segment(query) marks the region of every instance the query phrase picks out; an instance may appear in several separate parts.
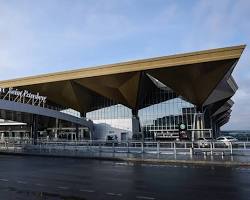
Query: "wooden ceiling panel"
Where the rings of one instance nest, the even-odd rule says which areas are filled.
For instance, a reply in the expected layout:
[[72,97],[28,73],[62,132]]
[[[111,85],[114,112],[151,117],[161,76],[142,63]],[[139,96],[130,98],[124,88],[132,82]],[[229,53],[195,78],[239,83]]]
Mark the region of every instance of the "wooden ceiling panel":
[[96,95],[107,98],[131,108],[142,108],[143,97],[146,97],[149,90],[151,91],[155,87],[149,79],[145,80],[145,73],[147,73],[161,82],[174,90],[177,94],[182,96],[197,106],[202,106],[206,100],[226,74],[239,59],[245,47],[244,45],[230,47],[183,54],[153,58],[114,64],[92,68],[85,68],[76,70],[49,74],[5,81],[0,81],[0,87],[4,88],[11,87],[23,89],[27,89],[34,93],[38,92],[42,95],[47,96],[49,101],[63,106],[72,108],[81,112],[85,112],[91,110],[91,103]]
[[223,78],[227,72],[234,64],[238,60],[234,59],[229,60],[217,61],[196,64],[192,65],[188,65],[162,69],[150,70],[146,73],[148,73],[163,83],[171,88],[177,93],[185,98],[195,105],[202,106],[205,101],[213,90]]

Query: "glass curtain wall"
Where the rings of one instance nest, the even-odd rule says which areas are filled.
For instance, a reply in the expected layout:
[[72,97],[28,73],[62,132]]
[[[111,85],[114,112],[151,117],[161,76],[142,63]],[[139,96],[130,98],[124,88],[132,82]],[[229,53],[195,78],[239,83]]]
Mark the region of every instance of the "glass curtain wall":
[[114,105],[115,103],[111,100],[105,100],[103,106],[107,106],[106,107],[95,110],[96,111],[88,112],[86,115],[86,117],[92,120],[96,120],[111,119],[123,119],[132,118],[132,110],[127,107],[123,105],[119,104]]
[[[143,101],[142,109],[140,109],[138,113],[140,124],[141,130],[145,137],[156,137],[157,134],[169,134],[178,133],[179,124],[183,123],[186,124],[188,130],[192,129],[194,121],[194,113],[196,113],[196,107],[179,96],[168,87],[161,87],[154,91],[146,97]],[[86,117],[92,120],[119,119],[125,119],[132,118],[132,113],[131,109],[124,106],[106,98],[98,99],[96,103],[96,110],[86,114]],[[103,108],[98,108],[98,106]]]
[[116,104],[111,100],[109,100],[105,99],[102,103],[103,108],[100,108],[94,111],[90,112],[86,114],[86,117],[94,121],[94,127],[95,131],[94,136],[95,139],[104,140],[111,138],[119,140],[125,140],[132,139],[132,113],[131,109],[120,104]]
[[[176,95],[177,94],[167,87],[161,87],[146,99],[144,100],[148,106],[140,110],[139,113],[140,124],[145,137],[151,138],[155,138],[159,135],[167,137],[173,135],[178,136],[179,128],[179,124],[185,124],[188,130],[193,129],[194,117],[194,113],[196,113],[196,107],[192,104],[185,100],[181,97]],[[159,103],[153,102],[158,98],[157,102],[162,101]]]

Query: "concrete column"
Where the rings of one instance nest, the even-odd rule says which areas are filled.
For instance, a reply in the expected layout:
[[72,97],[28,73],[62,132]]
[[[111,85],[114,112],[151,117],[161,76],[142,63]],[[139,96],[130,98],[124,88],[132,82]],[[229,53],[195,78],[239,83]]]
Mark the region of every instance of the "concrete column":
[[199,138],[200,136],[200,119],[199,112],[196,117],[196,130],[197,128],[195,139]]
[[89,134],[89,138],[90,136],[89,140],[92,140],[93,138],[92,131],[89,129],[88,128]]
[[196,125],[197,127],[195,128],[199,130],[195,132],[197,133],[196,137],[197,135],[196,139],[200,137],[202,137],[202,131],[201,133],[200,129],[203,129],[203,125],[202,122],[203,124],[202,120],[203,110],[202,106],[197,106],[197,110],[196,121]]
[[59,121],[59,119],[56,119],[56,123],[55,128],[56,126],[55,131],[55,139],[59,138],[58,137]]
[[4,140],[4,132],[2,132],[1,135],[1,140]]
[[198,129],[196,136],[196,139],[200,137],[203,137],[204,135],[202,130],[204,129],[204,120],[203,113],[197,113],[196,118],[196,129]]
[[201,113],[200,121],[201,125],[200,124],[201,130],[204,130],[200,133],[202,134],[201,137],[205,137],[204,133],[205,125],[204,113],[205,112]]
[[[139,135],[140,131],[140,124],[138,114],[138,110],[132,109],[132,133],[138,135]],[[142,132],[142,141],[144,141],[144,135]]]

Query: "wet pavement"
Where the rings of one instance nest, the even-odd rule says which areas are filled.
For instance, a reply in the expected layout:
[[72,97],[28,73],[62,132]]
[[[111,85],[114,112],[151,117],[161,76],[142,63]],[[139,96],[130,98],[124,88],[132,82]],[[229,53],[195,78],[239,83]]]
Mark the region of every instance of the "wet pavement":
[[9,151],[4,150],[0,151],[1,152],[11,153],[15,153],[37,155],[60,156],[64,156],[88,158],[119,159],[134,159],[141,160],[152,159],[160,161],[166,161],[170,160],[175,161],[212,161],[224,163],[228,162],[235,163],[246,163],[250,164],[250,154],[244,155],[243,153],[231,155],[227,153],[226,155],[221,152],[217,152],[212,154],[202,154],[204,153],[193,154],[182,152],[176,154],[170,153],[172,152],[166,153],[143,153],[139,152],[137,153],[117,152],[113,152],[85,151],[66,150],[48,149],[35,149],[19,149],[14,150],[14,151],[10,149]]
[[222,167],[171,165],[159,165],[139,164],[115,161],[103,161],[82,159],[24,156],[14,156],[0,155],[0,199],[8,200],[13,199],[46,199],[50,200],[59,199],[73,199],[77,200],[82,199],[146,199],[150,200],[157,199],[230,199],[250,199],[250,168]]

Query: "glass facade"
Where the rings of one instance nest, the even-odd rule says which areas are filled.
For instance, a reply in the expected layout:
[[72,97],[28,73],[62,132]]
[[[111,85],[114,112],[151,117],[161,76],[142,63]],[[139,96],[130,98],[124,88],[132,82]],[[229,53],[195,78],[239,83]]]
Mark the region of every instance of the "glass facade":
[[106,106],[103,108],[101,108],[91,112],[86,113],[86,117],[92,120],[97,120],[114,119],[123,119],[132,118],[132,110],[120,104],[115,104],[115,102],[111,100],[107,100],[107,99],[102,103],[106,103],[101,105]]
[[[156,138],[158,134],[161,135],[163,134],[166,135],[178,134],[179,128],[179,124],[183,123],[187,126],[187,130],[191,130],[193,128],[194,120],[194,113],[196,113],[196,107],[192,104],[185,100],[174,92],[169,88],[162,85],[158,85],[157,89],[148,94],[141,102],[140,107],[142,107],[138,112],[140,131],[144,133],[144,137]],[[120,104],[116,104],[114,101],[103,98],[102,101],[98,100],[98,105],[103,107],[86,114],[86,117],[94,121],[94,122],[99,120],[103,123],[110,123],[112,119],[132,119],[132,110],[125,106]],[[117,124],[113,127],[122,129],[123,125],[117,125]]]
[[[116,138],[120,141],[123,140],[128,140],[132,138],[132,113],[131,109],[120,104],[116,104],[113,100],[109,100],[104,98],[100,99],[98,96],[99,103],[96,108],[100,109],[98,109],[91,112],[86,113],[87,118],[92,120],[94,124],[94,132],[93,139],[102,140],[107,140],[109,137]],[[98,108],[102,106],[104,108]]]
[[[139,110],[139,114],[140,124],[145,137],[152,138],[159,136],[163,137],[166,136],[178,136],[179,130],[179,124],[185,124],[188,130],[193,129],[194,125],[194,115],[196,112],[196,107],[192,104],[188,102],[174,92],[170,88],[162,87],[146,100],[150,106],[144,108]],[[154,104],[154,99],[157,99],[163,102]]]

